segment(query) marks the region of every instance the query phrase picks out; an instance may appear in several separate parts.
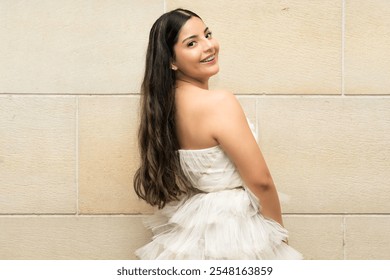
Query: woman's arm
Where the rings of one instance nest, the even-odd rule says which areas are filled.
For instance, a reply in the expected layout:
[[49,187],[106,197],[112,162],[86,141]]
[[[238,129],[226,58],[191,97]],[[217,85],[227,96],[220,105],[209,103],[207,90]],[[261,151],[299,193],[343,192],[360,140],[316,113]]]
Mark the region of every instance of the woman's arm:
[[245,183],[253,193],[259,199],[263,216],[274,220],[283,226],[280,203],[274,182],[265,161],[260,149],[251,131],[244,112],[235,96],[231,93],[223,91],[213,92],[214,95],[210,112],[210,122],[212,126],[213,136],[236,166],[240,175]]

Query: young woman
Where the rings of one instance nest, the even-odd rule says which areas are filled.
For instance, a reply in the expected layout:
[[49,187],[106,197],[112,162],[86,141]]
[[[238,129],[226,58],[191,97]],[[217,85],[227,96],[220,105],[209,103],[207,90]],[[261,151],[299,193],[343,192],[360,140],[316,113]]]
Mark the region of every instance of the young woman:
[[244,112],[233,94],[222,90],[209,90],[208,83],[210,77],[218,73],[219,43],[213,38],[212,33],[199,16],[189,10],[177,9],[161,16],[154,24],[150,32],[145,73],[141,91],[141,119],[139,131],[139,143],[141,163],[134,177],[134,187],[138,196],[159,209],[148,221],[147,225],[155,233],[152,241],[135,252],[140,259],[300,259],[301,255],[287,244],[287,232],[283,227],[280,204],[274,183]]

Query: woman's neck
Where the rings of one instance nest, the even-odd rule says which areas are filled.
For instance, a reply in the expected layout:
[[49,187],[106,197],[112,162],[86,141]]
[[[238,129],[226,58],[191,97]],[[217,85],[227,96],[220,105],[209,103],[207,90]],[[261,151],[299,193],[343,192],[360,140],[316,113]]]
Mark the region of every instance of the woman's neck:
[[201,81],[193,79],[190,79],[183,77],[176,79],[176,87],[184,86],[186,85],[190,85],[201,88],[202,89],[209,90],[208,79],[205,81]]

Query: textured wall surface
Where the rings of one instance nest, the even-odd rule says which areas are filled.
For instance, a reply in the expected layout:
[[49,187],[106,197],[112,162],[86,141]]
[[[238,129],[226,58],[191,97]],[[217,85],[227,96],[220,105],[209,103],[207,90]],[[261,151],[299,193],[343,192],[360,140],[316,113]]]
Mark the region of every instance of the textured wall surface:
[[259,142],[278,188],[290,198],[282,203],[285,225],[290,230],[290,243],[309,259],[390,259],[390,66],[390,2],[386,0],[267,0],[217,1],[159,0],[33,0],[0,0],[0,259],[134,259],[134,249],[149,241],[150,233],[142,226],[142,217],[154,211],[135,196],[132,186],[132,178],[138,163],[136,138],[140,83],[142,78],[149,28],[163,12],[179,7],[193,10],[201,16],[221,45],[220,60],[221,72],[211,80],[211,88],[224,88],[236,93],[248,117],[256,126]]

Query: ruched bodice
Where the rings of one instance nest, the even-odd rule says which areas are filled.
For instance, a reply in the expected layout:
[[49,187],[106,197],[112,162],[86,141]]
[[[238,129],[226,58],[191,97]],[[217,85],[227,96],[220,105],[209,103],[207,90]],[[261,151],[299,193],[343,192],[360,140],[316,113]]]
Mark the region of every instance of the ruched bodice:
[[[205,192],[214,192],[227,189],[232,189],[237,187],[244,186],[244,184],[234,164],[219,145],[212,147],[203,149],[189,150],[182,149],[178,150],[179,154],[181,167],[185,175],[189,179],[193,186]],[[247,117],[247,121],[253,134],[257,141],[257,135],[253,124],[252,124]]]
[[205,192],[213,192],[222,190],[235,188],[243,185],[243,182],[235,166],[225,153],[220,146],[213,146],[215,147],[197,150],[179,150],[180,162],[182,170],[193,186]]

